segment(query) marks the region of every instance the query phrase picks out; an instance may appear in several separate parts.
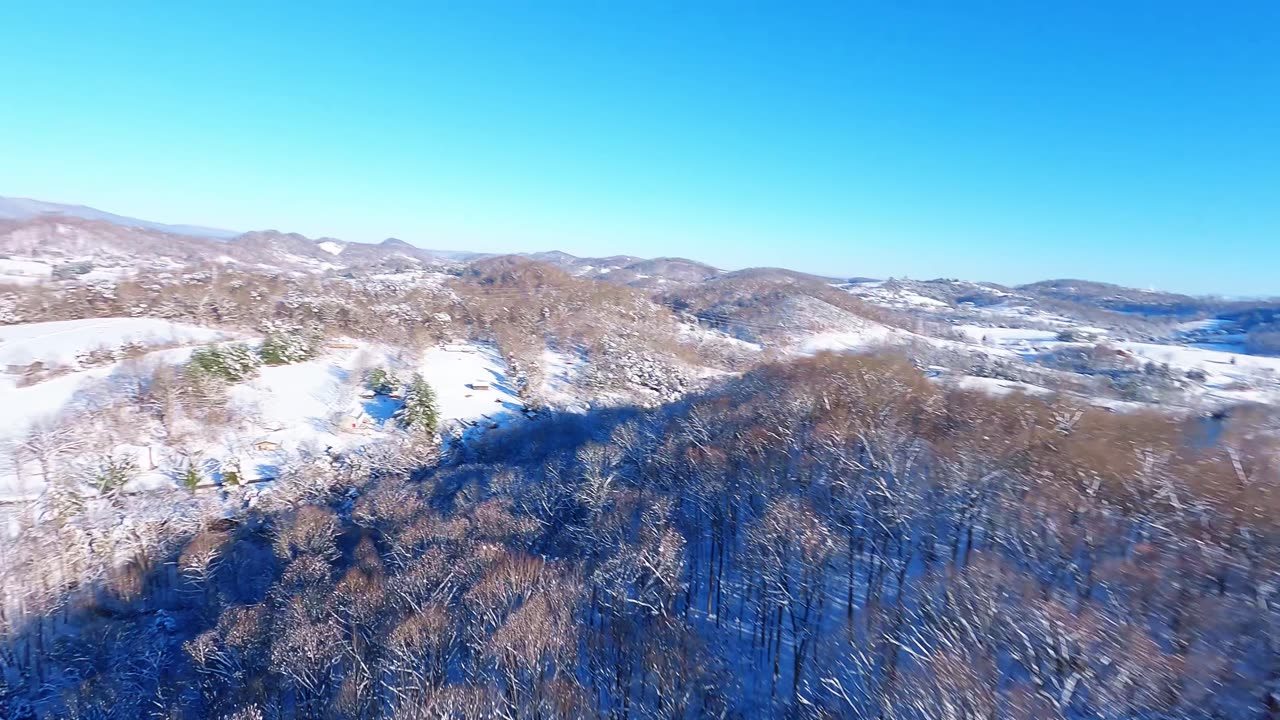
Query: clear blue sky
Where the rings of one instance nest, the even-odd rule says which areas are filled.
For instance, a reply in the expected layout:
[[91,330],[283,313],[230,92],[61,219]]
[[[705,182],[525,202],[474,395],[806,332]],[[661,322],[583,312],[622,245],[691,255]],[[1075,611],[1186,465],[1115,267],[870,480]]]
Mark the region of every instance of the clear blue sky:
[[1280,295],[1280,2],[917,2],[901,3],[601,2],[322,3],[0,2],[0,194],[79,203],[156,220],[246,229],[269,227],[368,242],[393,235],[424,246],[499,251],[561,249],[578,254],[682,255],[729,267],[776,265],[836,275],[952,276],[1014,283],[1067,275],[1194,292]]

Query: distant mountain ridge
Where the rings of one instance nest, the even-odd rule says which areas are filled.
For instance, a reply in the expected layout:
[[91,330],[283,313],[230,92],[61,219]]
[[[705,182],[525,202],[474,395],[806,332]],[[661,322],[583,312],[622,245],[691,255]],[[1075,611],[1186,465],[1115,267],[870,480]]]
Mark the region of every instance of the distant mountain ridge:
[[160,223],[116,214],[81,205],[56,203],[25,198],[5,197],[0,196],[0,219],[23,220],[44,216],[64,216],[90,220],[104,221],[119,225],[188,236],[218,239],[229,239],[240,234],[236,231],[192,225]]
[[415,266],[426,268],[446,264],[430,252],[409,246],[348,243],[330,238],[311,239],[299,234],[271,230],[250,232],[223,239],[183,234],[96,219],[89,219],[59,214],[39,214],[22,219],[0,218],[0,256],[21,258],[54,267],[69,263],[88,262],[99,268],[114,268],[126,274],[139,267],[169,267],[199,263],[233,263],[298,272],[320,272],[342,268],[372,267],[401,268]]
[[[117,214],[82,205],[0,196],[0,250],[33,253],[43,245],[49,249],[81,254],[98,249],[119,257],[133,251],[143,255],[187,262],[196,257],[227,257],[240,261],[307,266],[311,269],[379,263],[399,256],[429,263],[468,263],[499,254],[464,250],[426,249],[392,236],[377,243],[350,242],[329,237],[311,239],[300,234],[267,229],[243,232],[192,225],[162,223]],[[683,258],[643,258],[634,256],[580,257],[557,251],[518,253],[522,257],[552,265],[573,275],[638,288],[655,288],[701,282],[723,273],[713,266]],[[213,239],[227,244],[217,249],[202,243]],[[57,229],[59,218],[64,228]]]
[[[400,258],[431,264],[458,265],[501,255],[482,251],[429,249],[392,237],[377,243],[352,242],[329,237],[314,238],[270,229],[245,232],[191,225],[162,223],[117,214],[82,205],[58,203],[26,198],[0,196],[0,251],[34,254],[42,247],[83,254],[98,247],[120,257],[131,252],[185,262],[198,257],[305,267],[311,270],[395,262]],[[634,256],[581,257],[557,250],[515,253],[520,257],[551,265],[575,276],[659,292],[721,278],[778,282],[813,281],[847,288],[868,283],[908,284],[917,295],[950,304],[990,305],[1005,302],[1014,295],[1048,304],[1063,303],[1120,313],[1184,317],[1223,312],[1244,313],[1257,306],[1274,307],[1280,299],[1202,297],[1169,292],[1135,289],[1112,284],[1078,279],[1052,279],[1016,286],[942,279],[923,281],[890,278],[883,281],[862,277],[842,279],[778,268],[749,268],[727,271],[690,259],[674,257],[645,258]],[[62,232],[55,227],[59,219],[65,220]]]

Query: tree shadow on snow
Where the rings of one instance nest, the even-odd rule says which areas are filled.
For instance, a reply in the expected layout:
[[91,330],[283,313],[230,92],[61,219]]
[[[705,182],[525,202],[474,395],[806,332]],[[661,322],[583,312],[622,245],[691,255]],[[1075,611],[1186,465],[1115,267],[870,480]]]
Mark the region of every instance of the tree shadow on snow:
[[[300,509],[233,506],[224,514],[211,513],[202,522],[149,525],[143,531],[167,535],[148,555],[116,548],[121,561],[104,574],[38,600],[25,598],[23,607],[4,607],[5,632],[0,647],[0,707],[7,702],[10,717],[23,717],[14,709],[35,708],[31,717],[93,716],[69,705],[78,692],[92,694],[98,708],[114,707],[124,713],[145,706],[193,707],[199,700],[200,675],[192,659],[190,641],[216,627],[229,611],[267,602],[282,604],[297,590],[281,580],[288,563],[272,551],[278,529],[293,522]],[[431,504],[445,514],[455,512],[464,493],[470,501],[488,492],[491,475],[502,465],[523,466],[531,472],[542,472],[548,462],[571,462],[576,450],[587,443],[607,440],[617,426],[641,414],[633,408],[609,408],[585,414],[550,413],[481,434],[473,444],[414,474]],[[332,562],[333,578],[340,578],[355,564],[355,542],[369,532],[351,519],[351,491],[336,487],[324,504],[338,517],[338,557]],[[276,477],[278,467],[262,462],[254,468],[260,477]],[[192,571],[193,560],[201,556],[213,557],[201,571]],[[227,690],[250,702],[252,689]],[[60,551],[49,549],[44,560],[55,561]],[[123,688],[128,688],[129,704],[122,699]],[[356,496],[369,489],[357,486]],[[28,577],[33,588],[42,584]]]

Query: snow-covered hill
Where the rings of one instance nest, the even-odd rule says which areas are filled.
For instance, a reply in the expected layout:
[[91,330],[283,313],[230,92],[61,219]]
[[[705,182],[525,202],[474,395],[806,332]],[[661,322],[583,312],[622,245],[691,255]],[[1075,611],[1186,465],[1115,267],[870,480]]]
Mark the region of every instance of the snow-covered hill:
[[[183,463],[194,456],[216,481],[217,469],[234,459],[246,480],[273,477],[290,459],[323,451],[348,452],[385,437],[396,429],[393,417],[402,402],[396,397],[374,396],[363,389],[364,372],[381,366],[404,378],[419,372],[435,390],[443,432],[462,434],[524,419],[524,408],[502,360],[491,347],[464,343],[437,347],[416,358],[399,349],[358,341],[334,342],[320,357],[299,363],[261,368],[255,376],[230,386],[231,423],[207,427],[200,417],[187,417],[180,426],[164,429],[144,421],[122,430],[112,445],[146,448],[147,461],[135,479],[138,487],[173,485]],[[6,376],[7,385],[0,388],[0,405],[10,408],[0,423],[0,442],[12,448],[44,442],[41,428],[75,415],[118,406],[130,413],[135,393],[162,364],[175,367],[187,361],[196,347],[233,339],[235,334],[149,319],[117,318],[0,327],[0,350],[6,358],[39,358],[49,363],[72,362],[83,351],[109,341],[144,343],[142,352],[129,361],[112,361],[88,369],[71,369],[46,379]],[[44,486],[41,466],[32,459],[14,462],[12,451],[0,468],[0,499],[36,496]],[[146,349],[180,344],[160,351]]]

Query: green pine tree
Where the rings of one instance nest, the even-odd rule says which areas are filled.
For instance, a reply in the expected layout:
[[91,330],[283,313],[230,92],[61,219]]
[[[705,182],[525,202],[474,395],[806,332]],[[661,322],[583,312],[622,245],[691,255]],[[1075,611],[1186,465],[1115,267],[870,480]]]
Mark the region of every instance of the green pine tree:
[[438,427],[439,414],[435,394],[432,388],[420,374],[415,373],[406,392],[403,405],[396,413],[396,420],[403,428],[417,432],[434,433]]
[[371,392],[381,395],[387,395],[394,391],[399,381],[384,368],[376,368],[369,371],[365,377],[366,386]]
[[132,477],[137,470],[137,464],[132,459],[126,458],[109,457],[101,465],[95,483],[99,492],[103,494],[109,494],[123,487]]
[[194,464],[189,464],[182,478],[182,483],[189,491],[194,492],[201,481],[200,475]]
[[236,343],[224,346],[215,346],[198,349],[192,353],[187,367],[193,372],[212,377],[216,377],[229,382],[239,382],[255,375],[261,362],[254,350],[244,343]]

